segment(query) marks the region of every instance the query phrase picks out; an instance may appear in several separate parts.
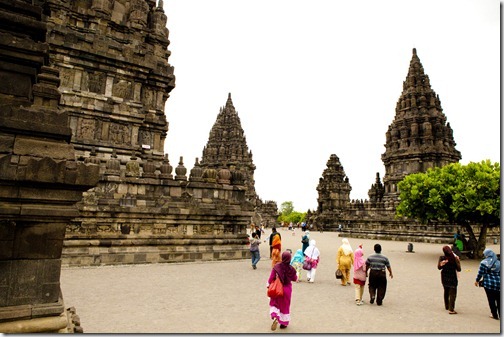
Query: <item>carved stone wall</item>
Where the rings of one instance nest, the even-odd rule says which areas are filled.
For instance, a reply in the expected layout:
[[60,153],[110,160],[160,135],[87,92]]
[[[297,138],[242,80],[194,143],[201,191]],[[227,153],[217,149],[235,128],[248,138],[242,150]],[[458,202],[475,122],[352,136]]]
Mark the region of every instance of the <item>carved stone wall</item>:
[[173,68],[169,63],[167,17],[163,10],[162,1],[146,0],[124,1],[117,0],[63,1],[47,0],[49,58],[61,74],[60,105],[68,115],[76,157],[100,167],[100,181],[96,188],[84,194],[84,201],[78,204],[80,214],[67,229],[63,252],[63,263],[69,265],[88,265],[188,261],[248,257],[246,228],[252,215],[250,202],[245,195],[251,190],[244,187],[244,173],[234,168],[244,159],[238,157],[235,166],[218,168],[196,165],[190,172],[185,168],[182,157],[177,165],[172,166],[163,151],[168,125],[163,108],[175,83]]
[[67,114],[59,108],[59,72],[49,61],[46,37],[47,28],[43,8],[28,1],[14,1],[0,0],[0,115],[0,333],[56,332],[67,330],[67,318],[60,290],[61,255],[66,226],[78,213],[75,203],[81,200],[83,191],[95,186],[98,181],[98,169],[96,165],[80,162],[75,159],[75,152],[70,140],[71,134]]

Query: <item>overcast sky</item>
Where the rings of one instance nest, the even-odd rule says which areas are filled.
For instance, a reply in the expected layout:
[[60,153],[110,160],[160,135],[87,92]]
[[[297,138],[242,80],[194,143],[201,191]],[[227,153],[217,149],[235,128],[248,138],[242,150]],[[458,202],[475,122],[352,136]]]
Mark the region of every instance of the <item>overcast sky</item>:
[[177,165],[179,156],[183,156],[185,165],[190,171],[196,156],[200,158],[220,108],[224,106],[230,92],[257,169],[255,173],[256,191],[263,201],[274,200],[280,206],[282,202],[292,201],[295,211],[316,210],[318,196],[316,188],[331,154],[338,155],[352,187],[350,199],[368,199],[367,193],[377,173],[383,178],[385,171],[381,156],[385,149],[385,134],[395,115],[396,107],[415,47],[433,89],[439,96],[443,110],[453,129],[456,147],[462,154],[462,164],[487,159],[500,163],[500,2],[492,0],[363,0],[359,1],[315,0],[164,0],[164,7],[168,22],[171,55],[168,62],[175,68],[176,85],[167,101],[165,111],[170,126],[164,148],[173,166]]

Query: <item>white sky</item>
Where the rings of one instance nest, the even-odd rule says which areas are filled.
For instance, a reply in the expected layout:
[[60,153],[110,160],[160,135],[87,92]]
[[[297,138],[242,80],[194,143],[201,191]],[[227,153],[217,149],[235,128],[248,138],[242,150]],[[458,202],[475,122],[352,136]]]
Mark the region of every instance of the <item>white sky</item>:
[[169,63],[175,67],[176,84],[164,109],[170,126],[164,148],[173,166],[177,165],[179,156],[183,156],[185,165],[190,171],[196,157],[200,158],[220,108],[224,106],[230,92],[256,166],[255,177],[257,193],[263,201],[275,200],[279,207],[283,201],[292,201],[295,209],[300,212],[316,209],[318,196],[316,187],[331,154],[338,155],[352,186],[350,199],[365,199],[378,171],[382,179],[385,173],[381,155],[385,150],[385,134],[395,115],[396,107],[415,47],[434,91],[439,95],[444,112],[454,131],[456,147],[462,154],[462,164],[489,159],[493,162],[500,162],[500,2],[492,0],[364,0],[358,1],[315,0],[164,0],[171,42]]

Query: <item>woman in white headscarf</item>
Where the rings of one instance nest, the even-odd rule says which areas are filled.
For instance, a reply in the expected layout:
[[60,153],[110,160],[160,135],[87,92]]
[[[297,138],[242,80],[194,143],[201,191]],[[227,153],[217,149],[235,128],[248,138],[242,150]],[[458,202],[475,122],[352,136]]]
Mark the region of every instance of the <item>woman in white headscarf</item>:
[[312,239],[311,241],[310,239],[309,245],[304,252],[305,257],[305,261],[310,261],[312,266],[310,270],[307,270],[307,281],[311,283],[313,283],[314,282],[317,266],[320,260],[320,252],[318,248],[316,246],[316,241]]
[[354,262],[354,255],[353,250],[350,245],[348,239],[344,238],[342,240],[342,245],[338,248],[336,263],[337,261],[338,269],[342,271],[343,277],[342,275],[341,282],[342,286],[350,285],[350,271]]

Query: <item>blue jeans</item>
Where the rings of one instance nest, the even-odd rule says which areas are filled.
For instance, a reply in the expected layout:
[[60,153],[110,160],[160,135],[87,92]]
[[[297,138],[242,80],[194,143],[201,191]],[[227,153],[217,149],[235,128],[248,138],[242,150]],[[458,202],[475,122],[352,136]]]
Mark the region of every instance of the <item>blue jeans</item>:
[[259,262],[260,258],[260,254],[259,250],[257,251],[251,251],[252,266],[254,266]]

